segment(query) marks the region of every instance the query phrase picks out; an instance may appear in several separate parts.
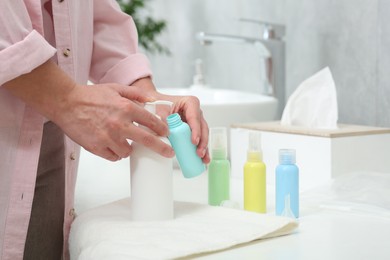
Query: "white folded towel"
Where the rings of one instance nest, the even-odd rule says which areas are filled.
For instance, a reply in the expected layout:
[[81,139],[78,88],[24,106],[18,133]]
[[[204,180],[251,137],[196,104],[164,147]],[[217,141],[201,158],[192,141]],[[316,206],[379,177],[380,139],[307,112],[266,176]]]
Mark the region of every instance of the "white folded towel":
[[299,225],[294,219],[254,213],[240,210],[185,202],[175,202],[175,219],[166,221],[138,222],[131,221],[129,207],[130,199],[124,199],[85,212],[76,218],[72,226],[69,240],[71,259],[75,260],[140,259],[169,259],[187,256],[200,253],[216,251],[254,240],[285,235],[290,233]]

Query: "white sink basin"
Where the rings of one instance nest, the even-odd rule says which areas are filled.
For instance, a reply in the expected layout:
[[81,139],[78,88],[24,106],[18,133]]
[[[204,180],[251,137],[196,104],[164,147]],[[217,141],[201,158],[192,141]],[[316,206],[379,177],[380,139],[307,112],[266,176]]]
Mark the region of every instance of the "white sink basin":
[[253,93],[224,89],[219,89],[199,88],[195,89],[187,88],[162,88],[158,90],[162,93],[172,95],[189,95],[198,97],[200,101],[204,116],[210,127],[222,126],[227,127],[234,123],[240,123],[276,120],[277,114],[277,100],[273,97]]

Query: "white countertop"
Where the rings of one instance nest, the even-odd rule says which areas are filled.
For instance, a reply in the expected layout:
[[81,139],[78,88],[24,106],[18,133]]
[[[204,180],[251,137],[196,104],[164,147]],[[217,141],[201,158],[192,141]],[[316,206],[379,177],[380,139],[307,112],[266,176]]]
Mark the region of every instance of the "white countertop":
[[[295,233],[287,236],[257,241],[215,253],[198,255],[196,259],[302,259],[390,259],[390,217],[371,212],[360,212],[340,207],[328,208],[313,207],[307,205],[301,200],[301,215],[299,219],[300,225]],[[76,210],[80,213],[90,208],[116,200],[130,195],[130,185],[128,165],[128,160],[123,160],[117,163],[111,163],[83,152],[79,173],[78,183],[76,189]],[[175,200],[207,203],[207,174],[191,179],[184,179],[179,170],[174,170],[174,196]],[[232,179],[231,184],[231,196],[233,200],[238,201],[242,200],[242,180]],[[273,187],[267,187],[268,214],[273,214]]]
[[[367,213],[358,212],[340,207],[328,208],[314,208],[306,207],[304,201],[301,201],[301,215],[299,219],[300,225],[296,233],[287,236],[253,242],[216,253],[200,255],[196,258],[203,259],[263,259],[341,259],[390,259],[390,218]],[[190,201],[207,202],[207,174],[192,180],[184,180],[177,172],[174,179],[175,189],[175,197],[184,198]],[[232,200],[241,200],[240,191],[243,184],[241,180],[232,179]],[[274,194],[272,186],[267,186],[267,192],[268,214],[273,214],[274,210],[273,198]]]

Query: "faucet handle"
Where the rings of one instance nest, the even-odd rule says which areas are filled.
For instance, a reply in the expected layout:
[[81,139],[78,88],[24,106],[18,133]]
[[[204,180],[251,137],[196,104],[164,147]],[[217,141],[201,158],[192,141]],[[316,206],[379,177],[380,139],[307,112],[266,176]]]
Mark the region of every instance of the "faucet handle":
[[285,26],[281,24],[272,23],[265,21],[247,18],[240,18],[239,21],[244,22],[255,23],[263,26],[263,39],[283,39],[285,35]]

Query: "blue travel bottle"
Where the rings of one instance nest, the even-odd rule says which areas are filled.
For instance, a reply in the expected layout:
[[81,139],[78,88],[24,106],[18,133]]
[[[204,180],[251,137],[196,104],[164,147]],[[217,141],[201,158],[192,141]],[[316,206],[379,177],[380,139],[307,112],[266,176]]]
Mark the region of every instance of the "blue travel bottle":
[[182,121],[180,115],[176,113],[167,116],[167,121],[170,132],[168,138],[174,150],[179,164],[183,174],[185,178],[190,178],[195,177],[203,173],[206,169],[203,163],[201,158],[197,155],[196,150],[197,147],[192,143],[191,138],[191,130],[188,124]]
[[299,170],[295,163],[295,150],[291,149],[280,149],[279,152],[279,164],[276,169],[276,178],[275,182],[276,188],[276,215],[297,218],[299,217]]

